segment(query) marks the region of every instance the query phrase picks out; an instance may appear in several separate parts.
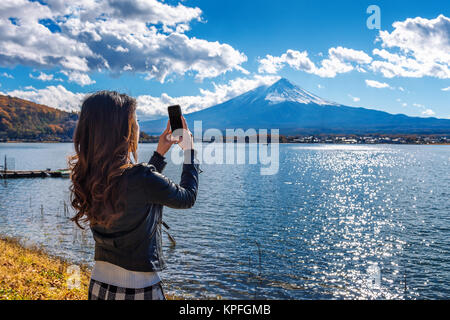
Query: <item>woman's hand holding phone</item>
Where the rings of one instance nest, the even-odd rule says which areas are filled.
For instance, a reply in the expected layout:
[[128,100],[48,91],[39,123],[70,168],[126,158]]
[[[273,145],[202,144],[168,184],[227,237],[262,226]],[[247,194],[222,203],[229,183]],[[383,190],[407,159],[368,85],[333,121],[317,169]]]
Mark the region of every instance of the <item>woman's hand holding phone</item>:
[[[181,119],[183,127],[182,131],[182,135],[175,139],[172,136],[170,125],[170,121],[168,121],[167,126],[164,132],[160,135],[158,145],[156,150],[162,157],[166,154],[173,144],[177,143],[183,150],[189,150],[194,148],[193,136],[188,127],[184,116],[181,116]],[[177,129],[180,130],[182,129]]]
[[170,137],[171,137],[171,134],[170,123],[168,120],[167,126],[164,132],[160,135],[158,145],[156,151],[157,152],[162,156],[164,156],[170,148],[177,141],[172,141]]
[[194,147],[193,136],[191,132],[190,132],[185,119],[184,116],[181,116],[182,123],[183,127],[183,133],[178,142],[178,144],[184,151],[193,149]]

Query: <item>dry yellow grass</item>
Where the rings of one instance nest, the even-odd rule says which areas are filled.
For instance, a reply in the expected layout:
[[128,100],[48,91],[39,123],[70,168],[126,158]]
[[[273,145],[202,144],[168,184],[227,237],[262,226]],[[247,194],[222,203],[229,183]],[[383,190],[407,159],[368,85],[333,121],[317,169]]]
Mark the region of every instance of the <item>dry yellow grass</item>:
[[[42,249],[35,247],[26,248],[21,245],[18,240],[9,238],[0,238],[0,300],[86,300],[87,296],[90,277],[90,270],[85,266],[80,266],[80,287],[77,289],[69,289],[67,285],[67,281],[70,276],[67,272],[70,263],[60,258],[50,256]],[[166,298],[170,300],[185,299],[181,296],[177,296],[166,293]]]
[[90,271],[84,266],[80,266],[80,287],[77,289],[69,289],[67,285],[67,279],[71,276],[67,272],[68,268],[71,264],[61,259],[49,256],[42,250],[38,248],[24,248],[17,240],[6,238],[0,238],[0,299],[3,300],[69,300],[86,300],[90,276]]

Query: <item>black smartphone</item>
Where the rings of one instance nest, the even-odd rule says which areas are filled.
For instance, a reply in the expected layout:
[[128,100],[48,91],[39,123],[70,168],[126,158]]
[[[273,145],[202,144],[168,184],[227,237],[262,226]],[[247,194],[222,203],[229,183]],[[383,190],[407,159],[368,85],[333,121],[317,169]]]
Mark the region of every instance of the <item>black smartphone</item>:
[[174,133],[177,129],[181,129],[183,128],[181,116],[182,115],[181,108],[179,105],[168,106],[168,111],[171,129],[172,131],[172,135],[176,137],[177,136],[182,136],[182,131]]

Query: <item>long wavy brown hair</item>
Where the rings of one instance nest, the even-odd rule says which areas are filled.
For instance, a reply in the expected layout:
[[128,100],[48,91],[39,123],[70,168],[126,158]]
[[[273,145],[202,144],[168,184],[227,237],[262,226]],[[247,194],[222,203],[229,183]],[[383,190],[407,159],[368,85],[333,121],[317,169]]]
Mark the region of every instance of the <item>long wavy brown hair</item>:
[[75,154],[69,158],[70,177],[72,182],[70,187],[71,195],[71,203],[77,214],[72,219],[80,228],[84,227],[79,223],[109,227],[112,223],[125,209],[124,196],[124,186],[121,177],[124,171],[132,165],[131,154],[137,162],[137,147],[139,130],[136,117],[136,100],[127,95],[112,91],[99,91],[89,96],[84,100],[74,135]]

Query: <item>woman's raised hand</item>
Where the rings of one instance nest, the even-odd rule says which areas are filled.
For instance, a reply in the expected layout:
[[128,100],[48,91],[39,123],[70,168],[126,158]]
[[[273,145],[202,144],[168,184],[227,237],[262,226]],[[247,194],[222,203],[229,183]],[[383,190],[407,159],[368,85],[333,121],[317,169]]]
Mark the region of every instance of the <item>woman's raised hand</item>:
[[170,148],[177,141],[172,141],[170,138],[171,132],[170,125],[170,121],[168,121],[167,126],[163,133],[160,135],[158,145],[156,151],[157,152],[162,156],[164,156]]
[[194,148],[194,145],[192,133],[190,132],[185,119],[184,116],[181,116],[182,123],[183,127],[183,135],[184,136],[180,137],[180,141],[178,141],[178,145],[184,150],[189,150]]

